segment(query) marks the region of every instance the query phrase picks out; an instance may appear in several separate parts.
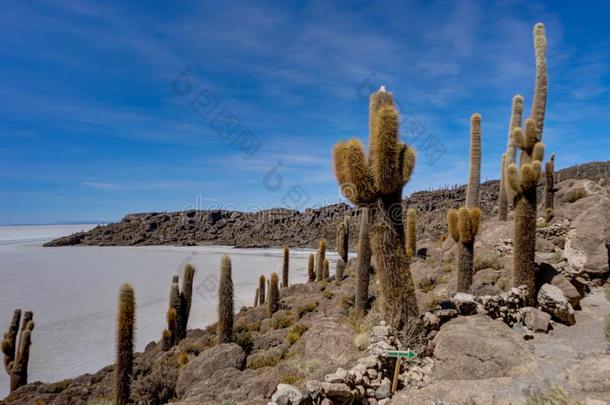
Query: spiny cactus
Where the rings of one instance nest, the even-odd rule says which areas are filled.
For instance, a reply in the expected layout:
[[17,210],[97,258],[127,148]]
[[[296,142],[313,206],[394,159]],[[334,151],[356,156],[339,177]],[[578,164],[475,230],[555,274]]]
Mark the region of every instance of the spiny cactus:
[[553,219],[554,215],[554,196],[555,192],[554,183],[554,163],[555,155],[552,153],[549,159],[545,165],[545,185],[544,189],[545,191],[544,196],[545,218],[545,222],[548,223]]
[[283,249],[283,258],[282,279],[282,288],[287,288],[289,285],[289,249],[286,245]]
[[515,95],[512,100],[511,115],[509,123],[507,147],[506,151],[502,156],[502,169],[498,199],[498,216],[500,221],[506,221],[508,214],[508,203],[509,203],[506,191],[506,168],[511,164],[515,162],[516,148],[514,141],[513,132],[515,128],[521,127],[522,123],[523,101],[523,97],[520,95]]
[[259,280],[258,294],[259,298],[259,305],[264,305],[266,294],[265,296],[266,288],[266,280],[264,275],[260,275]]
[[186,332],[188,327],[188,323],[192,302],[192,296],[194,276],[196,270],[192,264],[187,264],[184,270],[181,297],[182,310],[183,312],[182,316],[181,339],[186,338]]
[[328,258],[324,258],[323,265],[323,280],[328,280],[330,276],[329,263]]
[[259,288],[256,288],[254,300],[253,307],[257,307],[258,306],[259,298]]
[[221,270],[218,296],[219,300],[218,311],[218,319],[217,332],[218,344],[229,343],[233,341],[233,317],[234,317],[233,290],[231,260],[226,254],[222,259],[221,264]]
[[481,156],[481,118],[480,114],[476,113],[471,116],[470,133],[470,141],[469,178],[467,190],[466,203],[466,207],[478,207],[479,205],[480,174]]
[[369,236],[370,227],[369,208],[367,207],[362,207],[359,209],[360,213],[360,224],[359,237],[357,249],[356,289],[355,296],[355,308],[363,312],[366,312],[368,304],[369,273],[371,258],[371,250]]
[[[2,342],[2,349],[4,356],[4,365],[8,375],[10,376],[10,388],[11,392],[22,386],[27,384],[29,356],[31,343],[31,334],[34,328],[33,315],[32,311],[26,311],[23,315],[23,322],[21,318],[22,313],[20,309],[15,309],[9,328],[5,333]],[[17,333],[19,330],[19,340],[17,343]]]
[[345,218],[339,225],[337,229],[337,235],[336,240],[337,250],[340,259],[342,259],[344,263],[347,263],[348,259],[349,232],[349,226],[348,217]]
[[335,277],[338,282],[342,281],[343,280],[346,266],[345,262],[341,259],[339,258],[336,263],[335,272]]
[[278,282],[279,284],[278,276],[275,272],[271,274],[270,282],[269,297],[268,308],[269,316],[272,316],[279,308],[279,289]]
[[314,267],[315,265],[315,258],[313,253],[310,253],[308,260],[307,270],[308,272],[308,282],[312,282],[316,280],[316,275]]
[[326,240],[322,239],[319,243],[319,246],[316,257],[316,264],[315,262],[316,270],[316,281],[320,281],[324,279],[323,268],[323,263],[325,258],[326,248]]
[[196,270],[192,264],[187,264],[184,269],[182,285],[182,292],[179,286],[179,276],[176,275],[172,276],[172,282],[170,287],[169,302],[169,309],[175,310],[175,321],[170,325],[168,315],[168,326],[167,330],[170,335],[170,342],[171,346],[178,344],[186,335],[192,302],[192,295],[194,276]]
[[529,305],[535,304],[536,298],[534,265],[536,237],[537,201],[536,189],[541,172],[541,163],[544,157],[545,146],[541,143],[546,104],[547,90],[546,39],[544,25],[538,22],[534,29],[534,44],[536,59],[536,80],[534,98],[530,117],[525,121],[525,129],[515,127],[513,134],[515,146],[521,150],[519,168],[515,163],[509,164],[506,170],[506,189],[507,195],[513,202],[515,214],[513,284],[515,286],[525,285],[528,290],[527,300]]
[[178,285],[178,281],[177,276],[174,276],[170,288],[169,301],[169,305],[168,316],[173,308],[174,314],[173,321],[170,325],[170,316],[167,317],[168,323],[168,330],[171,335],[171,345],[173,346],[179,343],[181,337],[182,313],[183,313],[182,306],[183,308],[182,301]]
[[406,251],[407,257],[411,258],[415,256],[416,252],[416,211],[413,207],[407,210],[406,231]]
[[467,207],[462,207],[458,210],[451,208],[448,212],[448,225],[449,233],[454,240],[459,243],[458,258],[457,292],[468,292],[472,284],[473,272],[474,246],[475,237],[478,231],[480,219],[480,211],[478,207],[469,208]]
[[115,372],[115,405],[121,405],[128,404],[130,400],[130,389],[133,376],[133,359],[134,337],[135,315],[135,297],[133,288],[129,284],[125,284],[120,288],[119,297],[119,304],[117,322],[117,354]]
[[414,150],[399,141],[398,128],[398,113],[394,105],[392,94],[383,88],[371,95],[369,106],[369,152],[367,160],[362,142],[356,139],[336,144],[333,152],[334,158],[335,174],[343,195],[356,205],[372,207],[371,244],[376,257],[385,319],[392,325],[400,329],[409,319],[418,317],[419,313],[414,292],[414,287],[404,246],[405,242],[403,222],[402,190],[412,174],[415,162]]

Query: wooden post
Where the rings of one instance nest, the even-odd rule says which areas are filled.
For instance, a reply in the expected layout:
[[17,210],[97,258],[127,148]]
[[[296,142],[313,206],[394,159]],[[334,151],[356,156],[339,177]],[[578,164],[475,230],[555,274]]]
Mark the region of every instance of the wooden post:
[[398,379],[400,373],[401,363],[402,358],[399,355],[396,359],[396,363],[395,367],[393,380],[392,387],[392,395],[394,395],[396,391],[397,387]]

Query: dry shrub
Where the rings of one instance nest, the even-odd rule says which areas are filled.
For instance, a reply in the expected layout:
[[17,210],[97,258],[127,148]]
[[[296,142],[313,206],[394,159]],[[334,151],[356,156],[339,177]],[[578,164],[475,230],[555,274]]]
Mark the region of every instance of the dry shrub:
[[132,384],[132,400],[139,405],[162,404],[167,403],[175,397],[176,382],[179,374],[178,366],[174,360],[168,358],[153,367],[153,369],[150,373],[135,380]]

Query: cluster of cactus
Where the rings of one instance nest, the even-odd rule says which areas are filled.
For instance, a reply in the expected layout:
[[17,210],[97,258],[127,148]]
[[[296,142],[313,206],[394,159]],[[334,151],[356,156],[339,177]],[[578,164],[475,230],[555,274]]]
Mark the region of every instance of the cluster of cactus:
[[416,255],[416,211],[413,207],[407,210],[406,217],[406,242],[405,246],[407,257],[411,258]]
[[286,245],[283,249],[283,258],[282,279],[282,288],[287,288],[289,285],[289,249]]
[[469,179],[467,187],[466,205],[458,210],[454,209],[450,209],[447,214],[448,228],[449,233],[454,241],[459,243],[458,258],[458,265],[457,288],[458,292],[468,292],[472,284],[474,255],[474,248],[475,238],[478,231],[481,213],[478,206],[479,202],[480,176],[481,152],[481,117],[477,112],[471,116],[470,125],[470,147],[469,170]]
[[549,159],[545,165],[544,205],[545,222],[549,224],[554,217],[554,197],[556,189],[554,187],[554,165],[555,155],[552,153]]
[[521,152],[518,166],[513,162],[504,167],[506,179],[505,187],[507,196],[513,203],[515,213],[513,282],[514,286],[526,285],[528,292],[528,303],[534,305],[536,298],[534,265],[536,240],[537,200],[536,191],[541,172],[541,163],[544,157],[544,144],[541,144],[546,106],[547,90],[546,39],[544,25],[539,23],[534,26],[534,44],[536,60],[536,77],[534,97],[530,116],[525,123],[525,128],[518,127],[514,129],[512,135],[514,144]]
[[233,332],[234,304],[231,260],[226,254],[221,261],[221,267],[218,297],[218,313],[217,336],[218,344],[233,342]]
[[326,259],[326,240],[323,239],[319,241],[319,246],[316,255],[315,265],[316,281],[321,281],[325,279],[324,268],[324,262]]
[[394,105],[393,96],[382,86],[380,90],[371,95],[369,107],[369,152],[367,160],[363,143],[356,139],[338,143],[333,150],[335,174],[343,195],[357,206],[368,206],[371,214],[371,246],[377,259],[377,271],[381,287],[381,298],[384,316],[387,322],[400,329],[411,319],[419,316],[414,286],[409,267],[409,261],[405,251],[405,240],[403,220],[402,195],[403,188],[410,178],[415,165],[415,152],[399,140],[398,113]]
[[[22,313],[21,309],[16,309],[8,329],[5,333],[1,345],[4,356],[4,366],[10,378],[10,390],[13,391],[22,386],[27,384],[28,374],[28,366],[31,341],[31,334],[34,328],[33,315],[32,311],[26,311],[23,315],[23,320],[21,319]],[[16,339],[19,331],[19,340]]]
[[344,220],[340,223],[337,229],[337,233],[336,240],[337,250],[339,257],[336,264],[336,268],[335,272],[336,276],[336,280],[341,281],[343,278],[344,272],[347,265],[348,260],[349,240],[349,223],[347,215]]
[[187,264],[184,270],[182,286],[182,291],[179,287],[179,276],[173,276],[169,296],[169,307],[167,313],[167,329],[163,331],[162,340],[162,350],[167,351],[186,337],[186,334],[192,301],[193,284],[195,269],[191,264]]
[[130,389],[133,376],[133,359],[134,337],[135,315],[135,297],[133,288],[128,284],[124,284],[120,289],[119,296],[117,326],[115,381],[115,405],[122,405],[130,403]]

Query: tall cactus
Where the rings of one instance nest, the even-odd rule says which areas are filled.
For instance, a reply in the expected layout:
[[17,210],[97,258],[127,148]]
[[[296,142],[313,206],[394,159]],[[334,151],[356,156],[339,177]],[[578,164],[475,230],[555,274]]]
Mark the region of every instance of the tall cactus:
[[115,405],[123,405],[130,403],[130,389],[133,376],[133,359],[134,337],[135,315],[135,298],[133,289],[130,284],[125,284],[120,288],[119,299],[119,305],[117,321],[117,354],[115,372]]
[[328,280],[330,276],[330,274],[329,263],[328,258],[324,258],[323,265],[323,274],[322,279],[324,280]]
[[555,155],[552,153],[549,159],[545,165],[545,182],[544,191],[545,189],[544,198],[545,218],[545,222],[548,223],[553,219],[554,215],[554,196],[555,192],[554,183],[554,165]]
[[471,116],[470,131],[470,136],[469,177],[467,190],[466,203],[467,207],[479,207],[480,181],[481,151],[481,117],[477,112]]
[[[181,336],[182,315],[183,311],[182,308],[183,306],[178,284],[177,276],[174,276],[170,288],[169,300],[168,323],[168,330],[171,336],[171,345],[173,346],[180,342]],[[171,324],[169,314],[172,309],[174,313]]]
[[[2,342],[2,349],[4,356],[4,366],[10,378],[10,388],[11,392],[22,386],[27,384],[28,376],[28,367],[31,342],[31,334],[34,328],[33,315],[32,311],[26,311],[23,315],[23,322],[21,318],[22,313],[20,309],[15,309],[9,328],[5,333]],[[19,331],[19,339],[17,342],[17,335]]]
[[510,164],[515,162],[516,148],[514,141],[513,132],[515,128],[521,127],[522,123],[523,101],[523,97],[520,95],[515,95],[512,100],[511,115],[509,123],[507,146],[506,152],[502,156],[502,169],[498,199],[498,216],[500,221],[506,221],[508,216],[508,198],[506,190],[506,169]]
[[269,296],[268,308],[269,316],[271,316],[279,310],[279,289],[278,282],[279,284],[278,276],[275,272],[271,274]]
[[308,260],[307,268],[308,274],[308,282],[312,282],[316,280],[315,265],[315,258],[313,253],[310,253]]
[[399,141],[398,126],[398,113],[394,105],[392,94],[383,88],[371,95],[369,113],[369,152],[367,160],[362,142],[355,139],[337,144],[334,149],[335,174],[344,196],[358,206],[372,206],[371,244],[376,257],[382,297],[384,317],[392,325],[400,329],[412,318],[418,317],[419,313],[415,296],[414,287],[404,246],[405,242],[403,222],[402,190],[412,174],[415,161],[414,150]]
[[478,207],[469,208],[467,207],[462,207],[458,210],[451,208],[448,212],[448,223],[449,233],[455,242],[459,242],[458,259],[457,292],[468,292],[472,284],[473,274],[474,244],[476,233],[477,235],[480,219],[480,211]]
[[407,257],[411,258],[415,256],[416,252],[416,211],[414,208],[410,208],[407,210],[406,221],[406,251]]
[[289,285],[289,249],[286,245],[283,249],[283,258],[282,279],[282,288],[287,288]]
[[369,207],[362,207],[359,209],[360,213],[360,224],[359,237],[357,249],[356,289],[355,298],[355,308],[363,312],[366,312],[368,304],[369,273],[371,258],[371,250],[369,236],[370,228]]
[[[196,270],[192,264],[187,264],[184,269],[182,285],[182,291],[179,286],[179,276],[175,275],[172,278],[172,282],[170,287],[168,317],[168,326],[167,330],[170,336],[170,345],[174,346],[187,336],[186,335],[192,302],[192,296],[194,276]],[[175,318],[171,318],[173,322],[170,324],[169,310],[175,310]]]
[[259,280],[259,285],[258,289],[259,297],[259,305],[264,305],[266,294],[265,296],[266,288],[266,280],[264,275],[260,275]]
[[218,310],[218,317],[217,334],[218,344],[229,343],[233,341],[233,323],[234,313],[233,290],[231,259],[226,255],[222,257],[221,266],[221,270],[218,297],[219,301]]
[[190,314],[192,302],[192,297],[194,277],[196,270],[192,264],[187,264],[184,269],[182,286],[181,297],[182,310],[183,312],[182,316],[181,339],[186,338],[186,333],[188,326],[188,322]]
[[320,281],[324,279],[323,268],[323,263],[325,258],[326,248],[326,240],[322,239],[319,243],[319,246],[316,257],[316,281]]
[[506,169],[506,193],[513,202],[515,214],[513,286],[525,285],[528,290],[528,304],[533,305],[536,299],[534,264],[536,240],[537,199],[536,190],[541,172],[541,163],[544,157],[544,144],[541,143],[546,104],[547,90],[546,39],[544,25],[539,23],[534,26],[534,44],[536,59],[536,80],[534,98],[530,117],[525,121],[525,129],[515,128],[513,135],[515,146],[521,150],[519,166],[512,162]]

